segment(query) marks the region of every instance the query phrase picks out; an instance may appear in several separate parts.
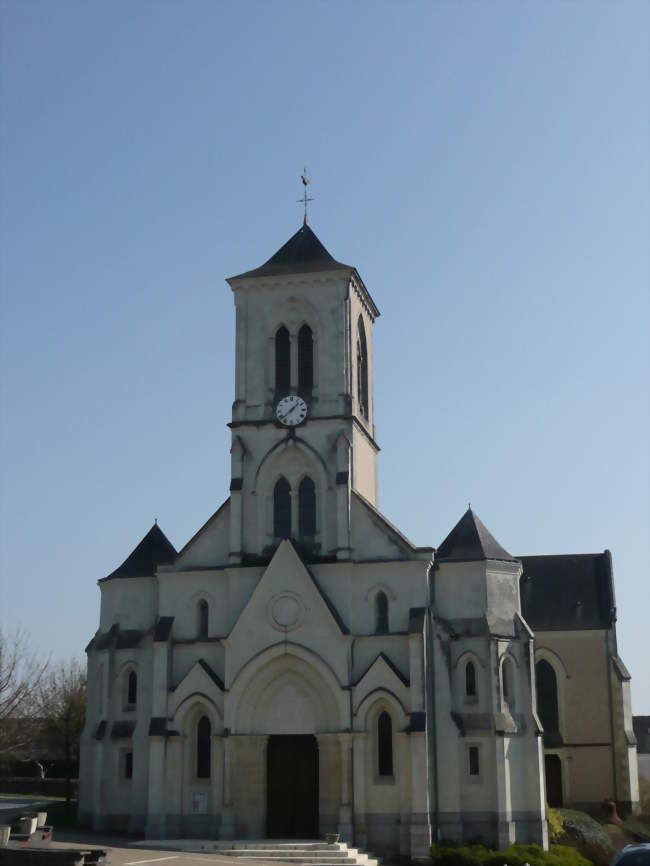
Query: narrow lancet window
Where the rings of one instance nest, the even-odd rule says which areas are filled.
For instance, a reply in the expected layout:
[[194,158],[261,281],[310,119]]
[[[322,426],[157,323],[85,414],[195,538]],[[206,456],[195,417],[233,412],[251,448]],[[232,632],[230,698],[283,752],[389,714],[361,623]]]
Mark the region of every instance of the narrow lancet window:
[[208,637],[209,617],[209,607],[207,601],[203,599],[200,599],[197,606],[198,634],[199,638],[204,639]]
[[360,414],[367,419],[369,411],[368,396],[368,368],[367,347],[364,323],[361,314],[358,319],[357,336],[357,394]]
[[375,632],[378,634],[385,634],[389,632],[388,600],[386,594],[382,591],[379,591],[375,599]]
[[551,664],[547,661],[542,659],[536,665],[536,687],[538,716],[544,730],[545,741],[559,739],[559,722],[557,680],[555,672]]
[[510,660],[506,658],[503,663],[502,670],[503,696],[506,703],[511,704],[514,702],[514,685],[513,664]]
[[275,340],[275,384],[276,390],[281,392],[288,391],[290,387],[290,339],[289,332],[285,326],[281,326],[276,333]]
[[378,776],[393,776],[393,753],[392,730],[392,722],[388,713],[384,711],[379,715],[377,725],[378,747]]
[[288,538],[291,534],[291,489],[289,483],[285,478],[281,478],[277,482],[274,488],[274,512],[273,516],[274,534],[275,538]]
[[474,664],[472,661],[468,661],[465,668],[465,693],[467,697],[476,697],[476,669]]
[[305,477],[301,482],[299,488],[299,533],[300,537],[312,538],[316,533],[316,498],[314,482],[309,477]]
[[308,390],[313,388],[314,381],[313,346],[313,336],[311,328],[306,324],[301,327],[298,336],[298,384],[300,389]]
[[135,671],[131,670],[128,675],[127,694],[127,705],[135,705],[137,702],[137,675]]
[[196,777],[210,779],[211,771],[211,725],[209,720],[206,716],[202,716],[197,725]]

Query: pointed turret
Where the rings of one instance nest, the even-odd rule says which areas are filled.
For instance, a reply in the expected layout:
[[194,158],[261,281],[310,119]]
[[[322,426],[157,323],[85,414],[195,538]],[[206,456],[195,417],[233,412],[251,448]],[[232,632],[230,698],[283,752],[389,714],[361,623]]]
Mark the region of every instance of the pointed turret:
[[177,551],[156,522],[149,531],[121,565],[102,580],[117,578],[149,577],[154,575],[159,564],[172,562],[177,555]]
[[303,224],[297,232],[266,262],[257,268],[229,278],[231,280],[242,278],[273,276],[339,270],[354,270],[351,266],[336,261],[327,250],[313,231],[307,224]]
[[473,513],[471,506],[437,549],[436,556],[437,561],[447,561],[466,562],[492,560],[509,561],[516,562],[516,558],[512,556],[499,544],[479,518]]

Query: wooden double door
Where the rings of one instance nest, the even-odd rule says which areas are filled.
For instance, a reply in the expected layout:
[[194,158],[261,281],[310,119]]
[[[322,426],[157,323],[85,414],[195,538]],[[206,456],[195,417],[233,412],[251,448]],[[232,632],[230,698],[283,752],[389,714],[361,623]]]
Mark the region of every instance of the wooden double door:
[[269,737],[267,749],[267,837],[272,838],[316,838],[318,834],[318,799],[319,783],[317,742],[313,735],[274,735]]

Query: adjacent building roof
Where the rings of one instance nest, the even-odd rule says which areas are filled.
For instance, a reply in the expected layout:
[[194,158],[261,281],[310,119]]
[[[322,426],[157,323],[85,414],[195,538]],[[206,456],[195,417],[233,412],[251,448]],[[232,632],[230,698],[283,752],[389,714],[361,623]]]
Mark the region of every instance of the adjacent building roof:
[[616,615],[611,554],[607,550],[602,553],[592,554],[521,556],[523,571],[520,581],[521,604],[523,616],[534,630],[554,630],[599,629],[609,628],[615,621]]
[[177,551],[156,522],[149,531],[123,563],[115,570],[102,580],[106,580],[114,578],[125,578],[153,576],[159,564],[172,562],[177,557]]
[[437,549],[436,556],[436,561],[456,561],[460,562],[494,560],[509,561],[517,561],[496,540],[472,510],[468,508],[464,515]]
[[647,715],[643,716],[633,716],[633,726],[634,732],[637,742],[637,753],[642,754],[650,754],[650,716]]
[[307,224],[303,224],[299,230],[266,262],[259,267],[228,279],[273,276],[345,269],[353,270],[352,266],[341,263],[335,260]]

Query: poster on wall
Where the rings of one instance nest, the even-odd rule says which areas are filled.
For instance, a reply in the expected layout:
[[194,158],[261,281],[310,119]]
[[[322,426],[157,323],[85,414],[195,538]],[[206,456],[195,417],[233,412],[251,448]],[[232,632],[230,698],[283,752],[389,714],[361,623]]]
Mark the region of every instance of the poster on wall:
[[207,811],[207,792],[194,792],[192,796],[192,810],[194,814],[205,814]]

